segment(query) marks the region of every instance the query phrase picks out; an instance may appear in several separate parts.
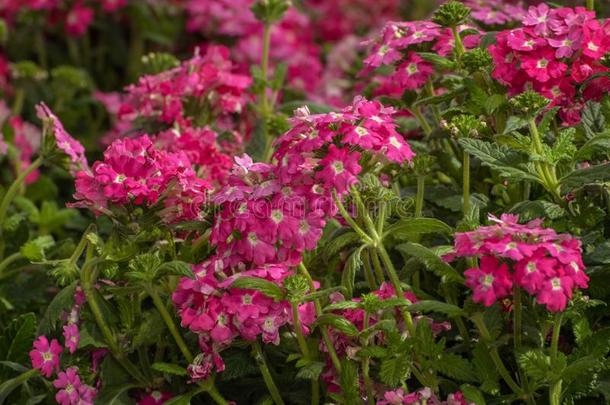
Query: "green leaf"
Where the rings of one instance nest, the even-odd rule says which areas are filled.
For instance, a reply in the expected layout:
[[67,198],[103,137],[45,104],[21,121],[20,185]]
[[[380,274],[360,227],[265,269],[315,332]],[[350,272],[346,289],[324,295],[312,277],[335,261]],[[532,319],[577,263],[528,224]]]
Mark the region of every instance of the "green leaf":
[[538,126],[538,132],[543,136],[549,131],[550,127],[550,125],[553,121],[559,110],[559,107],[554,107],[545,113],[543,117]]
[[38,374],[38,370],[29,370],[16,377],[3,382],[0,386],[0,405],[4,404],[4,403],[7,398],[11,393],[13,391],[24,383],[31,378]]
[[572,189],[580,187],[584,185],[599,182],[604,182],[610,180],[610,163],[593,166],[587,168],[575,170],[560,179],[559,183],[569,189]]
[[400,220],[393,224],[387,227],[386,231],[384,233],[384,237],[388,236],[392,236],[398,239],[405,239],[414,234],[437,233],[443,233],[450,234],[453,230],[449,225],[435,218],[406,218]]
[[260,278],[252,277],[238,277],[231,285],[232,288],[237,288],[257,290],[267,296],[276,300],[280,300],[284,298],[284,292],[279,286],[274,283]]
[[343,401],[344,404],[355,404],[359,403],[360,397],[360,384],[358,383],[360,379],[357,366],[352,362],[344,358],[341,363],[341,371],[339,379],[340,385],[342,391]]
[[355,283],[355,278],[357,272],[363,264],[362,258],[361,257],[362,253],[366,246],[364,245],[355,249],[350,255],[348,259],[341,275],[341,285],[345,288],[347,297],[350,298],[352,297]]
[[603,362],[604,361],[595,356],[589,355],[578,359],[570,363],[563,371],[561,378],[566,382],[564,383],[569,383],[574,380],[584,375],[597,371],[602,368]]
[[[360,236],[353,231],[350,230],[339,235],[333,238],[323,247],[324,251],[324,257],[328,260],[333,258],[347,247],[356,244],[360,242]],[[340,228],[342,230],[346,228]]]
[[528,159],[526,155],[515,151],[506,146],[470,138],[461,138],[459,141],[465,151],[476,157],[485,165],[498,172],[500,176],[520,181],[526,180],[539,182],[539,178],[533,174],[531,169],[528,165]]
[[435,364],[438,370],[443,374],[454,379],[470,382],[475,382],[477,379],[473,368],[470,362],[458,355],[451,353],[443,353],[441,357]]
[[102,388],[96,397],[96,403],[108,405],[129,405],[133,404],[133,400],[127,395],[129,390],[138,386],[134,384],[124,384],[112,386],[105,384],[102,387]]
[[137,331],[133,339],[132,344],[134,348],[148,345],[152,345],[158,342],[160,336],[166,328],[165,322],[162,319],[158,311],[153,310],[143,312],[142,321],[139,323]]
[[473,403],[476,405],[486,405],[486,400],[485,402],[484,396],[476,387],[466,384],[460,385],[460,390],[463,394],[468,403]]
[[76,288],[76,281],[64,288],[56,295],[48,306],[45,313],[38,326],[37,335],[47,335],[55,328],[57,323],[60,319],[62,312],[67,311],[71,308],[74,303],[74,296]]
[[174,375],[183,376],[187,375],[187,371],[184,367],[170,363],[156,362],[150,367],[153,369],[160,372]]
[[488,347],[482,342],[477,342],[472,351],[473,355],[473,364],[475,368],[477,376],[481,384],[481,389],[485,392],[491,393],[499,391],[499,376],[494,363],[489,353]]
[[605,122],[605,118],[602,111],[600,103],[592,101],[588,101],[585,106],[581,114],[581,124],[584,129],[586,134],[590,138],[596,135],[596,134],[604,131]]
[[417,243],[405,243],[395,247],[400,252],[409,256],[415,257],[416,259],[425,265],[426,269],[432,272],[445,281],[452,282],[462,283],[464,280],[463,276],[441,258],[433,251]]
[[171,275],[176,276],[180,276],[195,279],[195,275],[193,273],[191,265],[185,262],[175,260],[177,261],[172,261],[161,264],[157,271],[158,271],[158,276]]
[[438,55],[438,54],[434,53],[422,52],[418,52],[418,55],[422,57],[425,60],[433,64],[435,67],[446,70],[452,70],[455,66],[455,62],[450,59]]
[[540,350],[531,350],[521,354],[518,358],[518,362],[520,366],[527,375],[533,379],[543,383],[548,377],[551,370],[550,358]]
[[411,312],[435,312],[442,313],[450,317],[455,317],[459,316],[464,315],[464,311],[458,306],[438,301],[430,300],[423,300],[407,306],[407,310]]
[[575,156],[577,159],[582,160],[590,159],[598,153],[607,155],[610,150],[610,132],[603,132],[603,133],[595,135],[582,145],[582,146],[578,151]]
[[329,312],[337,310],[355,309],[361,307],[361,303],[353,301],[341,301],[329,305],[324,308],[324,311]]
[[406,356],[400,355],[402,356],[384,359],[381,364],[379,376],[383,383],[394,387],[400,385],[409,375],[411,363]]
[[318,326],[323,325],[331,326],[346,335],[352,337],[357,336],[359,332],[355,325],[345,318],[341,316],[334,314],[328,314],[319,315],[313,325],[314,328]]
[[29,260],[33,262],[39,262],[45,260],[45,252],[48,248],[52,247],[55,243],[53,237],[49,235],[41,236],[29,241],[21,247],[20,251],[23,256]]
[[317,361],[312,361],[303,367],[299,369],[298,373],[296,375],[297,378],[313,380],[317,380],[321,374],[325,367],[325,363]]
[[529,221],[536,218],[547,218],[553,220],[558,219],[566,215],[566,211],[560,206],[554,203],[542,200],[536,201],[523,201],[518,203],[510,209],[511,213],[519,214],[520,219],[524,221]]
[[36,317],[34,313],[26,313],[12,320],[4,330],[0,339],[0,359],[21,363],[25,363],[28,359],[28,354],[36,337]]
[[528,121],[525,119],[520,117],[514,116],[510,116],[507,120],[505,128],[503,132],[502,131],[502,135],[507,135],[513,132],[528,126]]

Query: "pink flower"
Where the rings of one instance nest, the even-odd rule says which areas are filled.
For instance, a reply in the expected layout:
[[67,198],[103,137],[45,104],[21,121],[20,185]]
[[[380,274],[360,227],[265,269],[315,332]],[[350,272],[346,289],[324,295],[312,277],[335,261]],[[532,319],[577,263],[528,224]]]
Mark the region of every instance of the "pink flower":
[[554,266],[558,263],[553,259],[547,258],[542,254],[538,252],[535,256],[521,260],[515,265],[515,283],[526,290],[530,294],[535,295],[541,288],[546,278],[550,275],[554,273]]
[[50,377],[54,371],[59,370],[60,355],[63,349],[56,339],[53,339],[50,344],[45,336],[39,336],[33,344],[33,350],[29,353],[33,368],[40,370],[42,375],[46,377]]
[[545,304],[548,310],[552,312],[558,312],[563,311],[566,307],[568,302],[572,297],[573,280],[568,277],[552,277],[545,280],[541,289],[536,297],[538,303]]
[[137,405],[163,405],[167,401],[173,397],[173,393],[156,390],[153,390],[142,397],[137,403]]
[[412,90],[420,88],[425,84],[432,74],[434,70],[431,64],[425,61],[419,56],[415,52],[411,52],[403,63],[396,68],[396,70],[392,76],[395,81],[406,90]]
[[554,52],[549,49],[543,49],[531,55],[524,55],[522,58],[522,67],[529,76],[541,82],[545,82],[553,78],[559,78],[567,71],[567,65],[561,62],[558,62],[555,58]]
[[549,31],[549,23],[551,19],[550,14],[550,9],[548,5],[544,3],[542,3],[537,6],[530,6],[526,15],[523,20],[523,24],[527,26],[533,26],[536,33],[542,35],[546,35]]
[[53,386],[59,390],[56,395],[55,398],[58,403],[62,405],[73,405],[80,404],[80,397],[81,381],[78,373],[78,368],[74,367],[70,367],[66,371],[59,372],[56,380],[53,381]]
[[57,146],[70,160],[70,172],[74,175],[79,171],[84,170],[88,170],[88,164],[84,152],[84,147],[76,140],[66,132],[61,122],[45,104],[42,103],[36,106],[38,117],[49,126]]
[[68,35],[76,37],[82,36],[85,33],[92,21],[94,16],[94,10],[88,7],[82,5],[82,1],[78,0],[68,12],[65,18],[65,29]]
[[582,48],[582,32],[577,30],[573,30],[567,34],[557,38],[549,38],[548,42],[552,47],[557,48],[555,54],[556,58],[567,58],[571,57],[574,52]]
[[473,301],[478,303],[482,303],[486,306],[490,306],[498,300],[510,295],[512,286],[512,281],[506,264],[499,262],[494,256],[482,256],[479,268],[472,268],[465,271],[466,281],[466,285],[474,290]]
[[63,334],[65,341],[65,346],[71,354],[75,352],[78,347],[79,342],[80,338],[79,330],[77,325],[73,323],[63,326]]
[[323,181],[326,187],[333,187],[340,193],[346,191],[349,187],[357,182],[356,176],[362,170],[358,162],[361,153],[356,152],[352,152],[347,149],[340,149],[333,144],[328,148],[328,153],[320,162],[322,170],[316,174],[316,179]]

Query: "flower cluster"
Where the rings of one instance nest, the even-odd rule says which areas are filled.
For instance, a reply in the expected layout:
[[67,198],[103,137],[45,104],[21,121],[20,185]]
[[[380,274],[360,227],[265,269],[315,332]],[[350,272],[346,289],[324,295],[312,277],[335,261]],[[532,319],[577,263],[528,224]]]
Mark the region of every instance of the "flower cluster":
[[[173,298],[183,325],[198,333],[203,354],[211,363],[202,360],[192,366],[192,374],[207,376],[213,362],[220,371],[222,364],[218,351],[238,336],[251,340],[262,334],[264,342],[278,343],[278,329],[292,319],[287,302],[275,302],[257,292],[227,289],[232,281],[231,276],[250,275],[280,284],[291,272],[290,267],[300,264],[304,252],[315,248],[328,218],[333,217],[337,209],[333,200],[347,193],[349,187],[358,181],[356,177],[361,170],[361,155],[381,163],[393,162],[401,163],[411,159],[413,152],[396,129],[391,115],[394,110],[384,107],[379,103],[357,98],[351,106],[338,113],[312,115],[305,109],[299,110],[292,121],[293,128],[278,139],[274,156],[275,164],[254,163],[247,155],[238,158],[227,183],[214,197],[218,210],[209,240],[216,249],[216,254],[199,268],[196,280],[183,279],[174,294]],[[313,321],[313,307],[310,303],[299,307],[301,322],[304,326]]]
[[[408,21],[406,22],[390,22],[385,25],[378,36],[369,42],[371,49],[364,62],[364,68],[361,74],[366,76],[381,66],[391,66],[394,70],[388,75],[378,76],[374,79],[380,83],[375,94],[382,95],[400,96],[406,90],[417,90],[422,88],[434,73],[433,65],[425,60],[416,52],[431,51],[445,57],[452,52],[454,45],[454,40],[451,30],[430,21]],[[480,37],[477,33],[464,36],[463,43],[466,48],[472,48],[479,44]],[[473,27],[462,25],[457,28],[459,32]]]
[[114,141],[106,150],[102,161],[96,161],[90,170],[78,172],[76,178],[76,191],[74,195],[76,202],[73,206],[92,209],[97,214],[105,212],[114,205],[141,205],[150,207],[162,201],[166,207],[160,214],[168,223],[180,219],[198,219],[206,198],[206,191],[211,188],[210,184],[197,176],[185,152],[168,152],[157,148],[147,135],[136,138],[127,138]]
[[[292,273],[287,266],[279,264],[275,265],[266,265],[243,272],[231,277],[224,272],[222,259],[214,258],[194,268],[195,280],[183,278],[172,296],[173,301],[182,320],[182,326],[198,334],[202,354],[189,368],[189,374],[193,380],[206,379],[214,368],[219,372],[224,371],[224,363],[218,352],[227,347],[238,337],[251,341],[256,340],[259,335],[265,343],[280,344],[279,328],[292,321],[290,304],[286,301],[276,301],[257,291],[230,287],[236,277],[248,276],[262,279],[281,285],[284,279]],[[307,333],[306,325],[313,323],[313,308],[311,302],[299,306],[300,319]]]
[[41,13],[47,17],[50,26],[56,26],[58,22],[62,24],[66,34],[73,37],[79,37],[85,34],[91,25],[95,17],[96,8],[101,7],[102,13],[113,13],[127,5],[127,0],[99,0],[95,1],[87,0],[66,1],[60,0],[5,0],[0,5],[0,17],[5,19],[10,22],[16,20],[21,13],[30,12],[32,11]]
[[228,57],[228,49],[218,46],[211,46],[203,56],[198,53],[177,67],[157,74],[142,77],[137,84],[128,87],[125,95],[98,93],[97,97],[116,118],[115,126],[105,138],[109,141],[131,134],[151,136],[160,149],[169,152],[186,154],[199,173],[215,185],[223,184],[232,164],[229,156],[240,151],[242,143],[241,133],[247,134],[250,130],[244,107],[251,97],[247,90],[251,83],[250,76],[236,73],[233,64]]
[[511,24],[520,22],[526,12],[526,10],[523,6],[522,2],[512,2],[505,0],[467,0],[463,3],[471,9],[471,16],[473,20],[488,26],[494,26]]
[[[19,116],[10,116],[10,111],[4,102],[0,99],[0,126],[6,119],[13,133],[13,138],[12,143],[18,152],[14,157],[17,161],[14,165],[20,170],[25,170],[32,163],[34,155],[39,152],[41,144],[41,132],[39,128],[32,124],[25,121]],[[27,176],[25,180],[26,184],[30,184],[37,180],[40,174],[39,170],[35,170]]]
[[455,234],[455,255],[459,257],[480,257],[480,265],[465,271],[466,285],[473,289],[473,301],[489,306],[495,302],[509,296],[515,288],[521,288],[534,296],[539,304],[544,304],[549,311],[556,312],[563,311],[572,297],[574,288],[587,288],[589,277],[585,274],[580,241],[567,234],[557,234],[552,228],[543,228],[540,220],[534,220],[522,225],[518,223],[518,217],[504,213],[501,218],[489,217],[496,224],[488,226],[482,226],[473,231]]
[[[257,20],[250,8],[256,0],[188,0],[185,5],[189,19],[186,27],[191,31],[203,32],[206,36],[221,35],[232,37],[236,39],[233,56],[242,66],[245,72],[252,64],[259,64],[261,60],[262,48],[263,24]],[[271,34],[270,58],[272,67],[284,62],[288,67],[287,80],[292,88],[311,94],[318,88],[322,71],[320,50],[314,41],[313,33],[315,32],[307,15],[291,8],[278,23],[274,24]]]
[[53,385],[58,391],[55,397],[58,404],[63,405],[93,405],[97,391],[92,387],[81,382],[77,367],[71,367],[63,371],[58,373],[57,379],[53,381]]
[[585,100],[598,99],[605,91],[609,82],[607,78],[598,78],[581,92],[577,91],[579,86],[596,74],[609,70],[601,64],[601,60],[610,47],[610,24],[595,19],[595,13],[581,7],[571,8],[551,8],[543,3],[537,6],[531,6],[522,21],[522,27],[498,33],[495,44],[488,48],[494,60],[493,77],[501,83],[507,86],[510,94],[516,94],[531,88],[551,100],[551,106],[561,106],[560,114],[566,126],[580,122],[580,110]]
[[410,393],[405,392],[403,388],[385,392],[382,400],[377,401],[377,405],[458,405],[472,405],[465,398],[461,391],[454,392],[448,396],[446,401],[440,401],[431,389],[426,387]]
[[325,41],[335,42],[354,34],[364,34],[368,32],[372,29],[377,29],[388,20],[392,20],[400,16],[400,2],[397,0],[380,0],[375,2],[373,8],[368,0],[339,0],[335,1],[315,0],[306,0],[305,5],[307,10],[312,13],[312,22],[316,33]]

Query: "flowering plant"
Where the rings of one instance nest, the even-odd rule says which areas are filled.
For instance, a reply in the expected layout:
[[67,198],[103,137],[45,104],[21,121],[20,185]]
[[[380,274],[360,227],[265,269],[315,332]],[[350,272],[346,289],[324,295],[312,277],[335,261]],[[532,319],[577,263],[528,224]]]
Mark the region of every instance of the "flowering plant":
[[[8,29],[0,65],[0,175],[4,182],[0,204],[0,403],[119,404],[410,404],[477,405],[489,403],[569,404],[609,402],[608,263],[610,101],[606,96],[610,34],[603,4],[552,4],[518,1],[454,1],[414,7],[404,16],[400,1],[237,0],[131,1],[41,0],[0,4],[0,37]],[[117,66],[101,57],[109,44],[129,62]],[[19,50],[28,17],[35,33],[31,48]],[[58,66],[67,58],[56,45],[66,37],[72,66]],[[109,41],[107,27],[117,28],[117,42]]]

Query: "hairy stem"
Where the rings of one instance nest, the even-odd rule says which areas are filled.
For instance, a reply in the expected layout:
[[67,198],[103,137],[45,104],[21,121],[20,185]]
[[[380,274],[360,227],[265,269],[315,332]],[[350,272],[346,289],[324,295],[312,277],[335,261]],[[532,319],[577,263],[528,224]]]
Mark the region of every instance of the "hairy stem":
[[464,151],[463,154],[463,198],[463,212],[464,218],[468,216],[470,212],[470,156],[468,152]]
[[0,204],[0,232],[2,231],[8,210],[9,207],[16,195],[21,186],[29,174],[30,174],[43,164],[43,157],[39,157],[23,171],[17,177],[6,192]]
[[[558,346],[561,327],[562,322],[563,318],[563,313],[560,312],[555,314],[553,325],[553,331],[551,341],[550,351],[550,355],[551,367],[554,367],[557,361],[558,351]],[[551,386],[549,393],[549,399],[550,405],[559,405],[561,402],[561,398],[562,380],[560,379]]]
[[263,352],[258,340],[252,344],[254,356],[263,377],[266,386],[273,400],[276,405],[284,405],[284,402],[276,385],[270,370],[268,366]]
[[414,214],[417,218],[422,216],[424,200],[425,188],[425,176],[420,174],[417,178],[417,189],[415,205],[415,212]]

